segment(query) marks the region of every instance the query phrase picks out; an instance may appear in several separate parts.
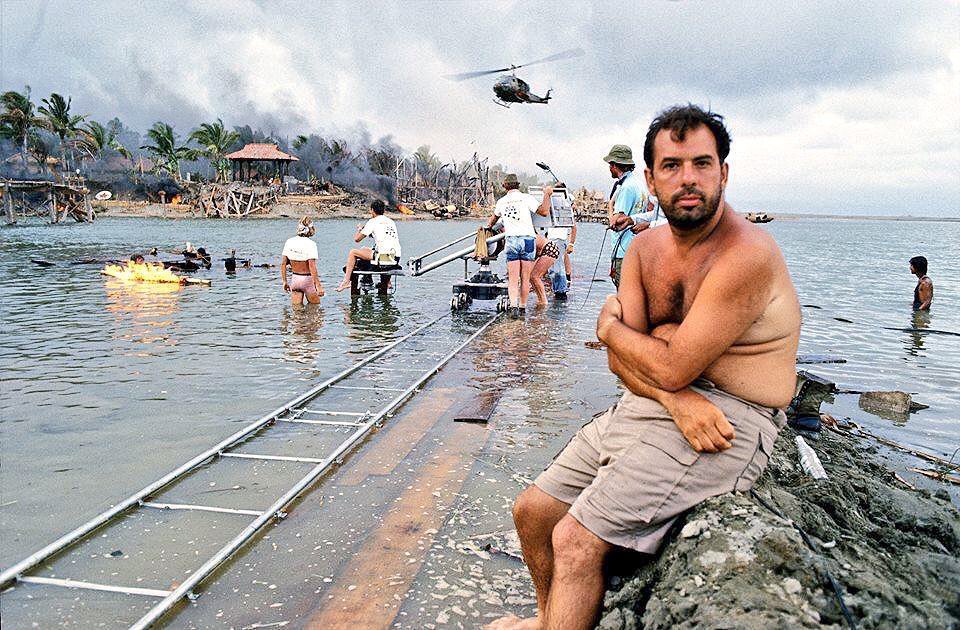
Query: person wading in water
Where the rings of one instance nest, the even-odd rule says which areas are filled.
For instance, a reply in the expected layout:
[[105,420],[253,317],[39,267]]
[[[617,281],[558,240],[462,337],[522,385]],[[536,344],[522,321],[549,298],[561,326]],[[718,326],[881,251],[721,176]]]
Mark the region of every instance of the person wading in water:
[[[309,238],[314,235],[315,229],[311,219],[305,216],[299,222],[297,228],[297,235],[287,240],[282,251],[281,266],[281,278],[284,291],[290,292],[292,305],[302,305],[305,298],[310,304],[318,304],[325,292],[319,279],[317,269],[318,249],[316,243]],[[288,264],[291,269],[293,277],[288,283],[287,272]]]
[[917,256],[910,259],[910,272],[917,276],[918,282],[914,290],[913,311],[926,311],[930,309],[933,297],[933,284],[931,279],[927,276],[928,262],[924,256]]

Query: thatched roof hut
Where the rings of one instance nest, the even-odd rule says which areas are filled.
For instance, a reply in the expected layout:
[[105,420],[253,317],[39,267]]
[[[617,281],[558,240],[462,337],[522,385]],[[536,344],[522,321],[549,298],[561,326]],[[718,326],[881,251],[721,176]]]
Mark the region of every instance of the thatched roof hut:
[[225,157],[230,160],[232,169],[232,180],[248,180],[255,171],[257,165],[264,162],[273,164],[273,172],[275,176],[281,179],[286,175],[290,162],[300,160],[296,157],[282,151],[276,144],[268,143],[249,143],[239,150],[226,155]]

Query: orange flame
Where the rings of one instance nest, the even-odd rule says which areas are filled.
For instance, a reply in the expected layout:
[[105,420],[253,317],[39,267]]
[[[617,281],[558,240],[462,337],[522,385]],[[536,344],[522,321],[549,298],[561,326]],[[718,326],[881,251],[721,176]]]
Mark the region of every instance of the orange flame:
[[182,195],[178,194],[174,194],[171,198],[169,202],[171,204],[180,204],[182,200]]
[[414,214],[413,210],[410,209],[410,208],[403,204],[398,204],[397,208],[399,212],[405,215],[410,215]]
[[105,266],[101,273],[124,281],[135,281],[161,283],[172,283],[181,284],[184,279],[163,267],[162,263],[139,263],[128,261],[124,266],[109,264]]

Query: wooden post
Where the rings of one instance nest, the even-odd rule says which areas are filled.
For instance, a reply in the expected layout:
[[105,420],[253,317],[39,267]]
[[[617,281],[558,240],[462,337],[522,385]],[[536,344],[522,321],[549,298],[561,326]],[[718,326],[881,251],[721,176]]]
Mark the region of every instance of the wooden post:
[[88,195],[84,193],[83,198],[84,205],[86,212],[86,220],[89,222],[93,222],[94,218],[94,214],[91,202]]
[[16,223],[15,211],[14,210],[12,192],[8,185],[4,189],[4,194],[6,210],[7,223],[12,224]]
[[57,196],[55,188],[51,188],[50,199],[51,204],[50,215],[50,220],[51,224],[55,224],[58,222],[57,209]]

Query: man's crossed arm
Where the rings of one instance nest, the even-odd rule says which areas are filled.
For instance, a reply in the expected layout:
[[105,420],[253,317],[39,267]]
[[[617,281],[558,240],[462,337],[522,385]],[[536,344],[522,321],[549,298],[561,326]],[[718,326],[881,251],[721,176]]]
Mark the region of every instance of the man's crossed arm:
[[634,394],[657,400],[665,407],[694,449],[712,452],[729,448],[729,440],[734,438],[733,428],[715,405],[687,387],[738,339],[762,312],[770,273],[762,252],[750,254],[738,253],[737,264],[716,263],[703,281],[691,307],[680,324],[665,324],[650,332],[647,298],[642,281],[638,238],[631,246],[624,261],[623,274],[618,296],[609,297],[598,318],[597,336],[607,346],[609,367]]

